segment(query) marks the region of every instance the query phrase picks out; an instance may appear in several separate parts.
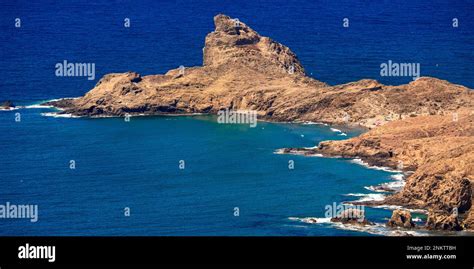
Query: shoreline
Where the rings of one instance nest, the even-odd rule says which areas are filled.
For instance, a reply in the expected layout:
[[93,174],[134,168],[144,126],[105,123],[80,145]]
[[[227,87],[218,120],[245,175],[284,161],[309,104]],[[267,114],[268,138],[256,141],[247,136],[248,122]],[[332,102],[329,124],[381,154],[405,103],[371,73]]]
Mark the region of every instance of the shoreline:
[[[312,150],[317,149],[317,146],[313,147],[307,148],[301,148],[303,152],[285,152],[286,148],[277,149],[274,153],[277,154],[283,154],[298,155],[308,157],[328,158],[344,160],[363,167],[367,169],[377,170],[385,172],[395,174],[391,176],[392,180],[381,183],[377,185],[366,186],[362,186],[373,193],[368,194],[386,194],[390,195],[401,191],[401,189],[397,191],[393,190],[379,190],[379,191],[368,188],[373,187],[381,186],[388,183],[399,182],[405,182],[407,176],[411,175],[415,171],[403,171],[394,169],[394,168],[382,166],[371,165],[368,163],[363,161],[359,155],[353,158],[331,155],[325,155],[321,153],[308,154],[305,150]],[[403,206],[392,204],[378,204],[378,202],[383,202],[383,200],[369,200],[365,201],[356,200],[350,201],[342,202],[346,204],[351,203],[365,205],[376,208],[382,208],[387,207],[396,206],[396,209],[403,209],[408,210],[412,212],[427,212],[427,210],[420,208],[403,207]],[[402,175],[403,179],[396,179],[392,177],[398,175]],[[353,195],[345,194],[347,196],[357,196]],[[371,203],[375,202],[376,204]]]
[[[416,181],[418,177],[426,177],[422,173],[429,173],[432,169],[428,168],[425,172],[425,167],[429,167],[433,163],[428,162],[424,164],[419,162],[417,165],[409,165],[399,168],[400,160],[398,163],[382,151],[384,147],[379,143],[375,144],[369,140],[373,137],[385,141],[379,135],[384,128],[371,130],[356,137],[345,140],[324,141],[313,147],[301,148],[287,148],[279,149],[277,153],[330,158],[342,158],[369,168],[391,172],[402,172],[405,178],[403,186],[396,192],[388,192],[388,195],[383,199],[351,202],[356,205],[364,205],[376,208],[392,209],[401,209],[413,212],[418,212],[422,213],[428,217],[425,229],[431,230],[435,229],[447,230],[451,229],[464,230],[471,233],[474,229],[469,224],[470,212],[464,208],[459,216],[452,216],[439,208],[444,204],[432,204],[419,200],[410,200],[410,188],[416,185]],[[378,188],[373,188],[374,186],[365,186],[369,191],[377,193]],[[449,157],[441,157],[441,161],[448,161]],[[466,198],[468,203],[471,196],[469,191]],[[376,186],[382,186],[382,192],[386,193],[382,184]],[[436,175],[435,178],[442,178],[442,175]],[[387,127],[384,130],[391,130],[391,128]],[[453,184],[465,184],[456,182]],[[358,154],[372,152],[369,154]],[[426,191],[423,188],[419,191]],[[440,198],[446,197],[443,194]],[[387,134],[392,135],[390,131]]]

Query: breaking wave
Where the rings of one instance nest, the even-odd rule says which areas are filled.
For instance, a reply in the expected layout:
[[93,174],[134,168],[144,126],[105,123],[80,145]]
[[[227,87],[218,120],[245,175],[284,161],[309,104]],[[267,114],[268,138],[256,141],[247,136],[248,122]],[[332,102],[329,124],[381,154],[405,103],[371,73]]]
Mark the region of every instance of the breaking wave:
[[298,217],[289,217],[288,219],[292,221],[297,221],[313,225],[330,225],[330,226],[338,229],[352,231],[369,233],[369,234],[389,236],[428,236],[429,233],[422,231],[406,230],[386,227],[385,224],[377,223],[373,225],[363,225],[345,224],[338,222],[331,222],[329,218],[306,217],[302,218]]
[[41,113],[42,116],[58,118],[80,118],[80,116],[76,116],[71,114],[60,114],[56,112],[48,112],[44,113]]
[[370,169],[379,170],[394,173],[400,173],[403,171],[394,170],[388,167],[386,167],[372,166],[367,163],[363,161],[359,158],[355,158],[355,159],[350,160],[350,162],[363,166]]
[[393,181],[382,183],[378,185],[372,186],[365,186],[364,188],[371,191],[376,192],[397,192],[401,190],[405,185],[404,175],[402,174],[397,174],[393,175],[390,176],[393,180]]
[[368,194],[362,193],[349,193],[344,195],[347,196],[360,197],[359,199],[355,201],[350,201],[353,202],[360,202],[377,201],[381,201],[385,199],[385,195],[384,194],[376,193],[366,193]]

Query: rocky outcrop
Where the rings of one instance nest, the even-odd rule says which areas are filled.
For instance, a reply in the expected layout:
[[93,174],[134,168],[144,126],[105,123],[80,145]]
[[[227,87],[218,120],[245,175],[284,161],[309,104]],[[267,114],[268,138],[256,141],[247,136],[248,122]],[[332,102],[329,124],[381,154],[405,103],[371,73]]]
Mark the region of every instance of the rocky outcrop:
[[244,23],[223,15],[218,15],[214,17],[215,30],[207,35],[205,42],[203,66],[169,70],[166,74],[142,76],[134,72],[110,74],[103,77],[92,90],[82,97],[75,99],[66,99],[46,103],[62,109],[61,113],[83,116],[109,116],[202,113],[214,114],[223,109],[255,110],[260,119],[275,121],[313,121],[333,124],[358,125],[373,129],[359,137],[346,140],[321,142],[316,149],[284,149],[285,153],[316,154],[354,158],[360,158],[372,165],[383,166],[415,172],[407,178],[406,185],[402,191],[387,198],[384,203],[451,212],[456,207],[465,221],[464,227],[473,227],[474,219],[472,212],[472,183],[474,179],[474,130],[473,126],[474,92],[468,88],[435,78],[423,77],[405,85],[387,86],[369,78],[341,85],[331,86],[306,76],[302,65],[294,53],[287,47],[259,34]]
[[406,210],[402,210],[398,209],[393,211],[391,218],[387,223],[387,226],[391,227],[395,227],[412,228],[416,226],[412,220],[412,217],[410,212]]
[[292,72],[300,75],[304,75],[304,69],[294,53],[289,48],[266,37],[262,37],[256,32],[244,23],[224,15],[219,15],[214,18],[215,27],[215,31],[207,35],[205,42],[203,66],[217,69],[221,66],[231,64],[230,68],[234,69],[234,66],[248,66],[262,73],[271,73],[272,71],[278,74]]
[[350,208],[343,211],[336,216],[330,219],[331,222],[339,222],[344,224],[359,225],[372,225],[375,224],[369,221],[365,218],[365,212],[361,210],[353,208]]
[[463,228],[469,230],[474,230],[474,210],[469,210],[467,214],[465,214],[464,219],[462,222]]
[[426,227],[429,229],[439,230],[454,231],[458,231],[462,230],[462,227],[456,214],[451,214],[441,211],[442,212],[437,212],[433,210],[429,210],[431,211],[428,214],[428,218],[426,223]]
[[12,101],[6,100],[8,101],[1,102],[0,105],[0,109],[11,109],[15,107],[15,106]]

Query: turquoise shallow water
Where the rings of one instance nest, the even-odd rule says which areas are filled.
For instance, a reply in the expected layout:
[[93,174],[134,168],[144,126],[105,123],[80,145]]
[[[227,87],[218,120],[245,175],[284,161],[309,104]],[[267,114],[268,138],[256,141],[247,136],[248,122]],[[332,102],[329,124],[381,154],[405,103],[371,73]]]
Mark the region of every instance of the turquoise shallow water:
[[[173,117],[133,117],[129,123],[120,118],[89,119],[83,118],[57,118],[40,116],[47,110],[24,109],[0,113],[0,132],[14,134],[0,141],[2,152],[0,156],[2,185],[0,195],[2,202],[39,204],[39,221],[35,223],[22,219],[0,221],[1,235],[356,235],[361,233],[337,229],[324,225],[312,225],[288,219],[292,217],[324,217],[326,205],[358,198],[343,195],[350,193],[370,193],[363,187],[390,180],[391,173],[369,169],[346,160],[274,154],[281,147],[314,146],[318,141],[343,138],[326,126],[259,122],[255,129],[245,125],[219,125],[214,116]],[[368,209],[369,219],[382,221],[391,213],[380,209]],[[21,122],[13,121],[16,111],[22,114]],[[351,137],[362,130],[343,130]],[[185,169],[179,170],[179,160],[185,160]],[[124,207],[130,207],[130,217],[124,216]],[[294,160],[294,170],[288,168],[288,160]],[[75,160],[76,169],[70,170],[70,160]],[[239,210],[239,216],[233,216],[236,206]]]

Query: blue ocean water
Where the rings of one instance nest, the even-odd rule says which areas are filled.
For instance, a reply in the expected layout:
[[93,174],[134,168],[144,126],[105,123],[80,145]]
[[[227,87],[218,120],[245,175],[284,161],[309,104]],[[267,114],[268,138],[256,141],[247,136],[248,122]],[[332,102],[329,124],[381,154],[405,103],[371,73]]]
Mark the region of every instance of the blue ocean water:
[[[128,122],[117,118],[99,119],[43,117],[44,109],[23,109],[11,111],[0,111],[0,203],[39,204],[39,221],[0,219],[0,235],[351,235],[368,235],[363,233],[292,221],[290,217],[324,217],[325,205],[355,199],[344,195],[350,193],[370,193],[363,187],[391,180],[391,173],[368,169],[345,160],[273,154],[279,147],[312,146],[323,140],[344,138],[325,126],[269,123],[259,122],[256,128],[239,125],[219,125],[212,116],[178,117],[137,117]],[[0,1],[0,8],[0,100],[13,100],[15,104],[28,105],[55,98],[80,96],[92,88],[102,75],[112,72],[135,71],[143,75],[163,73],[172,68],[201,65],[205,34],[213,30],[212,17],[220,12],[238,18],[260,33],[288,46],[298,55],[308,74],[331,85],[372,77],[386,84],[408,83],[412,78],[380,77],[380,64],[388,61],[421,63],[421,75],[432,76],[474,88],[474,36],[473,1],[268,1],[94,1],[81,1]],[[96,78],[91,82],[83,77],[55,77],[55,64],[63,61],[96,63]],[[380,209],[368,209],[368,219],[382,222],[391,212]],[[350,19],[350,28],[342,28],[342,18]],[[344,130],[350,137],[359,134],[361,130]],[[131,28],[123,27],[124,18],[131,18]],[[288,170],[288,160],[295,160],[295,170]],[[76,160],[76,170],[69,169],[69,160]],[[124,217],[124,207],[130,207],[131,217]],[[452,18],[458,18],[459,27],[452,28]],[[21,18],[21,28],[15,28],[15,18]],[[180,159],[185,161],[186,169],[178,169]],[[21,112],[21,122],[15,122],[16,112]],[[234,217],[235,206],[239,208],[240,216]]]

